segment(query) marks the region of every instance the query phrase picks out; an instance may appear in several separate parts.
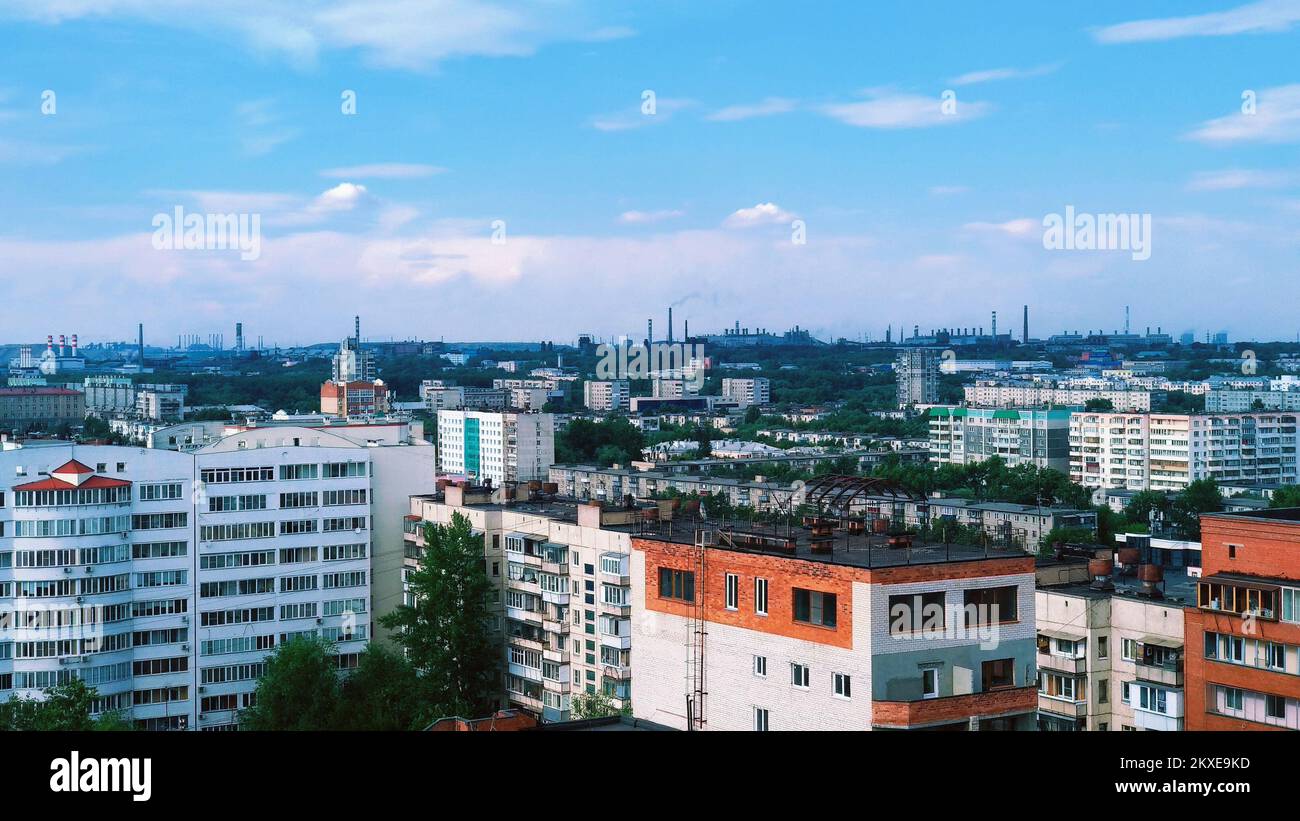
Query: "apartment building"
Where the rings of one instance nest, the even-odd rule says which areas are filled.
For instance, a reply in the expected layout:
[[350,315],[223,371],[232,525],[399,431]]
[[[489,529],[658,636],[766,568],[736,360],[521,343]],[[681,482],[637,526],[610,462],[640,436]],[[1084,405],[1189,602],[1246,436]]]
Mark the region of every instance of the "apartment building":
[[722,380],[721,391],[722,396],[736,400],[739,408],[747,408],[752,405],[765,405],[771,402],[770,380],[764,377],[742,378],[733,378],[729,377]]
[[320,409],[323,414],[344,417],[376,416],[388,413],[391,409],[391,395],[385,383],[377,379],[373,381],[356,381],[344,382],[328,381],[322,384],[320,395]]
[[623,468],[605,468],[594,466],[565,465],[550,467],[549,480],[556,484],[560,494],[573,499],[620,503],[628,494],[637,499],[653,499],[671,490],[686,496],[722,494],[733,507],[747,507],[764,512],[792,511],[803,502],[804,495],[802,486],[756,480],[749,482],[736,479]]
[[[1036,593],[1037,659],[1039,682],[1039,729],[1051,731],[1170,731],[1183,729],[1184,703],[1184,607],[1194,599],[1194,581],[1183,574],[1138,570],[1143,564],[1117,565],[1111,550],[1103,550],[1104,557],[1088,562],[1086,571],[1080,566],[1082,581],[1040,586]],[[1124,559],[1134,563],[1146,560],[1142,555],[1123,555]],[[1150,577],[1149,583],[1140,581],[1141,574]]]
[[626,411],[630,406],[630,383],[626,380],[597,381],[593,380],[584,383],[584,406],[590,410],[600,412],[615,412]]
[[1248,412],[1254,410],[1300,411],[1300,390],[1250,390],[1214,389],[1205,393],[1205,409],[1207,413],[1224,412]]
[[545,413],[503,413],[443,410],[438,412],[438,461],[440,474],[464,476],[480,482],[489,481],[497,485],[518,481],[544,480],[554,460],[554,415]]
[[1294,483],[1298,481],[1296,454],[1296,414],[1269,412],[1233,414],[1133,414],[1076,412],[1069,419],[1069,472],[1074,482],[1090,489],[1118,488],[1134,490],[1179,491],[1195,480],[1211,478],[1219,482]]
[[680,400],[698,396],[699,384],[691,380],[676,378],[660,378],[652,380],[652,391],[651,398],[657,399]]
[[1300,729],[1300,508],[1289,508],[1252,512],[1203,514],[1202,519],[1202,574],[1197,586],[1197,600],[1185,613],[1186,671],[1186,728],[1190,730],[1245,730]]
[[1010,467],[1026,464],[1068,472],[1070,460],[1069,436],[1071,412],[1067,410],[996,409],[937,406],[929,409],[930,437],[930,461],[936,464],[974,464],[996,456],[1002,458]]
[[51,429],[64,425],[78,426],[83,424],[86,414],[85,397],[82,392],[61,387],[41,386],[22,387],[0,387],[0,429],[23,431],[33,427]]
[[932,404],[938,401],[939,351],[933,349],[915,348],[900,351],[895,364],[895,371],[897,383],[897,403],[899,408],[904,408]]
[[604,693],[619,707],[629,699],[632,685],[630,622],[629,533],[613,529],[640,518],[640,510],[605,509],[598,503],[576,503],[540,497],[522,487],[488,489],[450,485],[437,495],[411,497],[407,525],[407,572],[418,567],[425,523],[448,524],[456,512],[466,517],[484,544],[485,565],[495,589],[491,615],[494,632],[502,646],[502,704],[527,710],[548,723],[572,718],[572,699],[580,693]]
[[432,485],[432,447],[413,445],[379,446],[338,433],[298,427],[238,432],[196,452],[63,444],[0,451],[0,475],[7,477],[0,514],[0,698],[40,696],[41,690],[77,677],[98,690],[94,711],[124,710],[141,729],[234,729],[237,711],[250,706],[267,654],[300,633],[337,641],[340,668],[354,666],[371,633],[371,616],[400,602],[400,575],[393,564],[398,598],[385,599],[371,569],[385,567],[379,557],[403,553],[401,518],[410,493]]
[[519,410],[530,410],[541,411],[551,398],[551,392],[544,388],[510,388],[509,393],[509,407]]
[[99,375],[86,377],[83,384],[87,413],[103,416],[129,415],[136,411],[135,386],[129,377]]
[[750,532],[678,528],[634,535],[631,540],[632,636],[637,672],[631,707],[634,717],[677,729],[738,731],[912,729],[998,730],[1033,729],[1036,706],[1033,558],[1018,551],[990,554],[917,544],[904,551],[889,547],[884,536],[836,534],[828,541],[818,534],[835,527],[828,521],[807,530]]
[[[1094,389],[1059,387],[1035,382],[1009,383],[992,380],[978,380],[975,385],[964,386],[963,391],[966,405],[1002,408],[1027,408],[1049,406],[1084,406],[1090,401],[1107,400],[1112,404],[1114,410],[1120,412],[1142,412],[1152,410],[1153,391],[1134,389]],[[1154,394],[1156,399],[1162,399],[1164,394]]]
[[134,412],[138,418],[157,422],[170,421],[178,421],[184,418],[186,411],[185,399],[188,393],[188,386],[173,384],[137,385]]

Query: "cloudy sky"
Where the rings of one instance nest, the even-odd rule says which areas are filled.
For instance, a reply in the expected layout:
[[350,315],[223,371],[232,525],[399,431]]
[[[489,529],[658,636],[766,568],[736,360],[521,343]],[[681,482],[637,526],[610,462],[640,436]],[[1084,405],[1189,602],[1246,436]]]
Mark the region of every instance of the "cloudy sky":
[[[1135,327],[1296,339],[1300,236],[1300,0],[1043,3],[817,3],[576,0],[0,0],[0,343],[78,332],[83,340],[130,338],[143,320],[150,343],[171,344],[180,332],[233,334],[233,323],[281,344],[341,338],[359,311],[368,337],[516,340],[641,333],[651,313],[660,324],[669,305],[698,332],[730,325],[809,328],[821,336],[882,337],[886,326],[987,326],[992,309],[1014,325],[1028,302],[1033,333],[1120,327],[1128,303]],[[1082,213],[1151,215],[1150,259],[1121,251],[1045,250],[1043,220],[1069,206]],[[261,253],[155,248],[156,217],[182,213],[257,215]]]

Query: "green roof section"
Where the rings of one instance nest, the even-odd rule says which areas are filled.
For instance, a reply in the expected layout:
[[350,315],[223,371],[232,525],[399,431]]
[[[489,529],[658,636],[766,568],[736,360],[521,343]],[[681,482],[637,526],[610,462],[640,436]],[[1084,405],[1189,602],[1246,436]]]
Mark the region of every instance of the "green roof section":
[[1008,409],[999,409],[994,412],[993,417],[995,419],[1018,420],[1021,418],[1019,411]]

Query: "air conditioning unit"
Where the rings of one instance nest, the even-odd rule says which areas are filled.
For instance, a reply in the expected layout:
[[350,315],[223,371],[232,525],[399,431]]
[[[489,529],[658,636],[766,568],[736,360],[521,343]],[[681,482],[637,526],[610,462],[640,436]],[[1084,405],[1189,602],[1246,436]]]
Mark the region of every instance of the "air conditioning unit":
[[181,648],[183,652],[190,652],[191,650],[191,645],[187,644],[183,644]]
[[319,624],[323,624],[323,618],[318,617],[317,619],[316,617],[316,623]]
[[64,574],[69,574],[72,572],[72,568],[67,566],[66,565],[63,569]]
[[94,568],[93,566],[89,566],[85,568],[85,573],[89,575],[94,573]]

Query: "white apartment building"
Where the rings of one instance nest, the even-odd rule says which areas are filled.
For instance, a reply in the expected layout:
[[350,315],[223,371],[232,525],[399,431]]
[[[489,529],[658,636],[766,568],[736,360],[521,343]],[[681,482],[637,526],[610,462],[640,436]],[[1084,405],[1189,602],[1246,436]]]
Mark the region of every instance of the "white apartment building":
[[1073,482],[1092,489],[1112,488],[1179,491],[1195,480],[1211,478],[1219,482],[1236,482],[1292,484],[1297,483],[1296,414],[1272,412],[1229,414],[1132,414],[1075,412],[1070,419],[1070,474]]
[[420,389],[420,397],[428,411],[435,412],[442,410],[461,410],[465,404],[465,388],[460,386],[445,384],[440,380],[423,380]]
[[629,699],[632,680],[630,636],[630,537],[627,532],[601,527],[625,524],[641,511],[602,510],[600,503],[580,504],[505,499],[478,488],[448,487],[442,496],[411,497],[407,530],[413,556],[406,562],[409,569],[417,568],[424,523],[448,524],[455,513],[464,515],[484,541],[485,565],[496,590],[492,611],[493,628],[499,632],[503,655],[503,704],[527,709],[548,722],[570,720],[572,698],[581,693],[605,692],[619,707]]
[[183,419],[186,413],[185,401],[188,391],[186,385],[139,385],[135,397],[135,413],[139,418],[154,421],[175,421]]
[[746,408],[752,405],[764,405],[771,402],[770,381],[762,376],[752,378],[723,378],[721,389],[722,396],[737,400],[739,408]]
[[1207,413],[1222,412],[1246,412],[1256,409],[1256,402],[1260,409],[1269,410],[1300,411],[1300,391],[1290,390],[1247,390],[1218,389],[1208,391],[1205,395],[1205,409]]
[[897,403],[899,408],[906,408],[918,405],[934,404],[938,398],[939,354],[938,350],[923,348],[900,350],[894,367],[897,383]]
[[1090,401],[1105,399],[1111,402],[1115,411],[1122,412],[1150,411],[1152,402],[1152,391],[1118,388],[1110,389],[1055,387],[1039,383],[1003,383],[987,380],[983,380],[963,388],[965,402],[970,405],[989,407],[1038,407],[1051,405],[1072,406],[1083,406]]
[[544,388],[513,388],[509,390],[510,399],[509,403],[510,407],[520,410],[532,410],[539,411],[543,409],[551,397],[551,392]]
[[523,413],[443,410],[438,412],[438,471],[444,475],[463,475],[480,482],[489,481],[498,486],[515,481],[545,480],[554,459],[554,415],[545,413]]
[[1066,410],[1006,409],[990,409],[936,406],[929,409],[929,441],[930,461],[937,464],[972,464],[998,456],[1012,468],[1023,463],[1065,472],[1069,469],[1069,438],[1070,412]]
[[136,408],[135,387],[130,377],[112,376],[89,376],[84,379],[83,388],[85,395],[87,413],[102,416],[124,415],[133,413]]
[[669,399],[681,399],[698,395],[699,385],[694,381],[682,379],[657,379],[652,382],[652,398]]
[[584,382],[584,404],[588,409],[599,412],[616,412],[625,411],[629,408],[630,398],[630,385],[627,380],[593,381]]
[[[94,711],[123,710],[141,729],[234,729],[237,711],[250,706],[267,654],[294,635],[315,634],[337,642],[340,669],[354,666],[371,635],[374,611],[384,612],[401,601],[400,562],[385,564],[382,557],[403,554],[401,516],[410,494],[433,485],[431,446],[372,446],[330,431],[285,427],[236,433],[194,453],[124,447],[57,444],[0,451],[0,637],[0,698],[39,697],[44,689],[77,677],[98,690]],[[393,567],[382,585],[372,575],[374,567]]]

